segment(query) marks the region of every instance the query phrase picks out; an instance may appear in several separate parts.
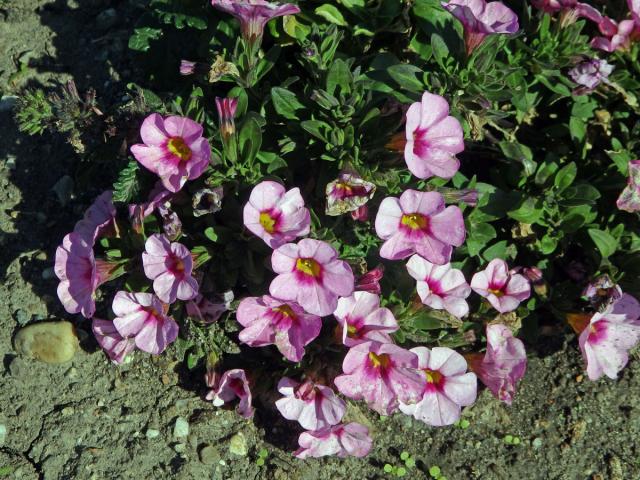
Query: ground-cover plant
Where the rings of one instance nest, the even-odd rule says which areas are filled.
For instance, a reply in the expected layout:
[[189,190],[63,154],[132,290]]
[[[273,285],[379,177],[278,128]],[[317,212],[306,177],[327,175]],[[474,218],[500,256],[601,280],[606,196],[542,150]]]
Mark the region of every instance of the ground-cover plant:
[[[638,228],[637,94],[638,5],[612,5],[609,12],[576,2],[488,3],[481,0],[430,1],[358,0],[275,5],[264,1],[213,0],[211,4],[153,0],[129,44],[149,70],[148,90],[159,93],[157,109],[147,112],[113,189],[100,195],[57,250],[58,295],[67,312],[86,316],[100,345],[115,364],[134,357],[135,350],[159,355],[172,345],[194,375],[205,373],[206,398],[218,406],[233,404],[241,416],[252,417],[257,409],[277,409],[285,419],[301,424],[297,457],[366,456],[375,442],[366,426],[348,420],[347,401],[360,401],[382,416],[400,411],[434,427],[470,425],[460,413],[476,401],[478,380],[500,401],[512,405],[527,364],[526,342],[573,327],[589,379],[616,378],[640,338],[640,283],[640,240]],[[18,112],[24,122],[37,123],[27,106]],[[36,95],[24,105],[44,100]]]

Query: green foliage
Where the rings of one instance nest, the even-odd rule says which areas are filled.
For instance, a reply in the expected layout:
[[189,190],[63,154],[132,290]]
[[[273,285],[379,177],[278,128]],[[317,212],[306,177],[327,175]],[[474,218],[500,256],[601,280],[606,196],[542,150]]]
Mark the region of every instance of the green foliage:
[[118,178],[114,184],[113,189],[113,198],[115,202],[128,203],[136,196],[140,189],[139,172],[140,169],[139,164],[136,160],[131,159],[126,166],[120,172]]
[[31,91],[26,91],[22,97],[20,97],[16,113],[16,118],[20,131],[24,132],[30,135],[42,134],[50,125],[53,120],[54,116],[52,105],[42,90],[38,89]]

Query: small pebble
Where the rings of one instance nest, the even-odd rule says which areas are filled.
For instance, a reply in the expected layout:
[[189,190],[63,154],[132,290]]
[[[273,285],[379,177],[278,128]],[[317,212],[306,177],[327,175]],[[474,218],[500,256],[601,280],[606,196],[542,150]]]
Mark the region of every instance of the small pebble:
[[186,450],[186,445],[182,443],[179,443],[174,446],[174,451],[178,453],[184,453]]
[[155,429],[147,429],[145,434],[147,439],[152,439],[156,438],[160,435],[160,431]]
[[56,364],[70,361],[79,349],[79,341],[74,328],[70,322],[66,321],[57,321],[53,322],[38,322],[27,326],[19,330],[14,339],[14,346],[17,351],[25,356],[45,363]]
[[242,432],[238,432],[230,439],[229,448],[229,452],[235,455],[240,456],[247,456],[248,450],[246,439]]
[[5,425],[4,424],[0,424],[0,446],[4,445],[4,444],[6,440],[7,429]]
[[543,442],[541,438],[536,438],[532,441],[532,445],[534,449],[537,449],[541,447]]
[[56,276],[55,275],[53,267],[50,267],[43,270],[41,276],[43,280],[47,280],[52,279]]
[[199,454],[199,458],[202,463],[206,465],[211,465],[216,463],[220,460],[220,455],[216,447],[210,445],[206,445],[200,450]]
[[75,411],[76,410],[72,407],[68,406],[69,407],[64,407],[61,412],[63,416],[71,416]]
[[183,417],[178,417],[175,423],[173,433],[174,437],[179,438],[183,438],[188,436],[189,432],[189,424],[187,420]]

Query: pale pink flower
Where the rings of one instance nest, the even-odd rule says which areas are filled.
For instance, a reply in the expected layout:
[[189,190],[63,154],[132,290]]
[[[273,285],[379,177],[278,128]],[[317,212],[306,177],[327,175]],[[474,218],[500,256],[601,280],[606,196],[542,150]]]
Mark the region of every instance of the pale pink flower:
[[215,384],[210,392],[206,395],[206,399],[212,401],[213,405],[219,407],[237,398],[239,401],[236,411],[244,418],[251,418],[255,412],[252,406],[252,396],[249,384],[246,377],[245,371],[241,369],[233,369],[227,371],[221,376],[216,378]]
[[379,295],[381,292],[380,280],[382,279],[384,273],[384,269],[383,265],[378,265],[378,266],[368,271],[357,279],[355,285],[355,291],[365,291],[373,293]]
[[236,98],[226,98],[216,97],[215,101],[219,119],[219,130],[224,140],[228,140],[231,136],[235,134],[235,114],[237,109],[238,99]]
[[477,272],[472,278],[470,286],[477,293],[486,298],[489,302],[498,312],[503,313],[509,312],[515,310],[521,302],[529,298],[531,289],[529,281],[522,275],[511,273],[506,262],[501,259],[494,259],[489,263],[484,271]]
[[354,423],[336,425],[319,431],[303,432],[300,436],[298,440],[300,447],[294,454],[297,458],[303,459],[311,457],[316,458],[333,455],[343,458],[347,456],[364,457],[370,452],[372,445],[372,440],[369,434],[368,428],[361,424],[353,422]]
[[380,297],[373,293],[358,291],[349,296],[340,298],[336,309],[333,314],[342,328],[342,342],[349,347],[367,341],[375,341],[383,343],[393,343],[389,334],[398,330],[398,324],[391,311],[387,308],[380,307]]
[[186,117],[172,116],[164,118],[156,112],[145,118],[140,129],[143,144],[136,144],[131,147],[131,151],[137,161],[146,168],[159,176],[165,188],[171,192],[178,192],[188,180],[193,180],[201,176],[209,165],[211,154],[211,150],[207,139],[203,137],[203,129],[201,125]]
[[112,323],[123,338],[134,337],[135,343],[139,349],[152,354],[161,354],[169,345],[176,340],[179,329],[178,325],[173,318],[166,315],[168,306],[162,303],[158,297],[149,293],[136,293],[120,291],[115,294],[112,306],[113,311],[116,317]]
[[327,184],[325,191],[327,203],[325,213],[331,216],[336,216],[351,212],[358,212],[361,208],[366,207],[366,203],[372,198],[376,190],[376,185],[363,179],[354,173],[342,172],[337,179]]
[[390,343],[382,343],[369,341],[355,345],[347,353],[343,362],[343,374],[335,378],[334,382],[340,392],[350,398],[357,400],[364,399],[369,407],[382,415],[389,415],[397,410],[399,403],[412,404],[421,400],[425,385],[426,379],[418,370],[418,356],[412,352]]
[[441,194],[436,192],[422,192],[414,190],[407,190],[398,198],[388,197],[383,200],[379,208],[375,223],[375,229],[378,236],[385,241],[380,251],[380,256],[387,259],[394,260],[404,259],[416,253],[433,263],[440,265],[449,263],[454,246],[460,246],[465,240],[465,228],[461,210],[456,206],[445,207],[445,203]]
[[430,350],[425,347],[417,347],[410,350],[418,356],[418,367],[424,374],[426,381],[422,398],[418,403],[407,405],[401,402],[399,408],[404,413],[433,426],[443,426],[455,423],[460,417],[462,406],[469,406],[475,402],[477,394],[477,382],[476,375],[472,373],[467,373],[467,363],[462,355],[449,348],[441,347],[435,347]]
[[552,14],[558,12],[562,12],[561,21],[561,25],[565,26],[574,22],[579,18],[584,17],[596,23],[600,23],[602,16],[599,11],[590,5],[576,0],[530,0],[533,6],[547,13]]
[[181,59],[179,69],[179,73],[182,75],[186,76],[194,74],[196,69],[197,62],[189,61],[190,60]]
[[579,344],[586,366],[589,379],[596,380],[605,375],[612,379],[616,379],[618,372],[622,370],[628,362],[628,353],[640,340],[640,303],[633,297],[624,293],[621,298],[603,313],[598,312],[592,316],[589,323],[579,336]]
[[640,0],[627,0],[627,5],[632,17],[636,23],[636,25],[640,26]]
[[143,264],[145,275],[153,281],[154,293],[164,302],[170,304],[178,300],[190,300],[196,297],[198,290],[198,283],[192,275],[193,261],[190,250],[182,244],[175,242],[171,243],[165,235],[155,234],[148,238],[145,244],[145,251],[142,255]]
[[412,277],[417,280],[417,292],[424,304],[434,309],[440,310],[444,309],[454,316],[461,318],[468,314],[469,308],[466,299],[472,291],[464,277],[462,271],[452,268],[450,264],[436,265],[417,255],[413,255],[407,263],[407,270]]
[[135,350],[135,342],[133,338],[126,338],[122,337],[115,327],[113,322],[94,317],[92,320],[92,330],[98,343],[114,364],[122,364],[128,354]]
[[496,398],[510,406],[516,390],[516,385],[525,374],[527,363],[526,351],[523,342],[514,336],[509,328],[501,324],[493,324],[486,327],[487,347],[484,357],[480,354],[471,354],[467,356],[470,368],[488,388]]
[[313,239],[302,239],[297,244],[291,243],[280,246],[273,252],[271,261],[273,270],[279,275],[272,281],[269,289],[272,296],[280,300],[297,302],[303,309],[312,314],[322,316],[331,314],[336,308],[339,297],[352,295],[354,288],[354,275],[348,263],[339,259],[337,251],[328,243]]
[[200,294],[186,304],[186,312],[189,317],[196,319],[205,324],[215,323],[222,315],[224,313],[229,310],[234,299],[234,295],[232,291],[228,291],[219,296],[214,296],[214,301],[211,301]]
[[128,213],[133,227],[136,232],[141,233],[143,230],[143,224],[145,219],[154,213],[161,205],[165,205],[169,203],[173,193],[167,190],[163,185],[161,181],[158,181],[149,194],[146,202],[139,204],[128,204]]
[[274,403],[285,419],[298,421],[304,429],[316,431],[339,424],[346,411],[346,403],[334,393],[331,388],[308,380],[301,384],[289,378],[285,377],[278,382],[278,390],[284,397]]
[[514,12],[502,3],[498,1],[488,2],[484,0],[452,0],[449,2],[440,4],[462,23],[465,33],[465,44],[468,55],[478,46],[482,43],[487,35],[496,34],[513,34],[519,29],[518,18]]
[[424,91],[421,102],[412,103],[406,114],[406,143],[404,149],[404,157],[409,170],[418,178],[425,179],[435,176],[449,179],[454,176],[460,165],[459,161],[455,155],[464,150],[464,134],[459,121],[449,114],[449,104],[443,97]]
[[574,90],[574,94],[585,94],[593,91],[596,87],[602,83],[608,83],[608,78],[615,67],[604,60],[593,58],[581,62],[568,72],[573,81],[581,86]]
[[86,211],[83,219],[76,223],[73,231],[83,237],[86,241],[92,245],[98,237],[102,236],[104,233],[115,225],[116,210],[112,200],[113,198],[113,191],[106,191],[97,197],[93,204]]
[[253,188],[248,202],[243,210],[244,224],[250,231],[263,240],[272,248],[277,248],[284,244],[297,238],[308,234],[310,230],[310,214],[297,187],[287,191],[281,184],[271,181],[263,181]]
[[637,26],[635,20],[629,19],[620,21],[619,23],[608,17],[603,16],[598,26],[602,36],[593,38],[590,44],[592,48],[598,49],[608,52],[612,52],[618,50],[625,50],[629,48],[632,40],[637,34]]
[[252,347],[260,347],[274,344],[286,359],[298,363],[304,355],[304,348],[319,335],[322,325],[322,321],[320,317],[305,312],[302,307],[293,302],[285,302],[266,295],[262,297],[249,297],[242,300],[239,305],[236,316],[239,323],[245,327],[239,334],[240,341]]
[[629,174],[627,185],[618,198],[616,204],[618,209],[626,211],[631,213],[640,211],[640,159],[628,162],[628,176]]

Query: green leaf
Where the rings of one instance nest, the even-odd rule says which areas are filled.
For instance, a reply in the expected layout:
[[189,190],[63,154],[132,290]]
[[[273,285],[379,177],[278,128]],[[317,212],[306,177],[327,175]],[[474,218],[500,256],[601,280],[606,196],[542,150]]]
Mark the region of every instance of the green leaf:
[[327,77],[327,86],[326,90],[329,95],[335,95],[336,87],[340,87],[341,93],[346,94],[351,93],[351,85],[353,78],[348,65],[344,60],[338,59],[332,64]]
[[279,114],[290,120],[297,120],[300,118],[296,115],[296,111],[304,108],[304,105],[300,103],[294,93],[286,89],[279,87],[273,87],[271,90],[271,95],[274,107]]
[[533,154],[531,150],[528,146],[516,142],[512,142],[504,140],[499,143],[499,145],[503,153],[507,158],[515,160],[521,163],[524,167],[525,174],[527,177],[531,175],[536,171],[537,165],[533,158]]
[[586,123],[581,119],[577,117],[571,117],[569,123],[569,127],[570,133],[572,138],[575,142],[580,143],[584,140],[586,135],[587,127]]
[[475,256],[479,254],[492,239],[496,238],[497,234],[493,226],[487,223],[474,224],[470,223],[468,230],[468,234],[469,236],[466,243],[469,254]]
[[218,236],[213,227],[210,226],[205,229],[204,233],[207,238],[213,242],[217,242],[218,238]]
[[424,91],[424,84],[416,78],[416,75],[422,76],[423,72],[420,68],[407,64],[400,64],[391,66],[387,70],[389,75],[400,87],[411,92],[418,93]]
[[256,157],[260,149],[262,142],[262,132],[257,120],[254,116],[248,116],[241,128],[238,136],[238,140],[242,159],[245,164],[251,164]]
[[446,43],[440,35],[435,33],[431,35],[431,45],[434,57],[439,65],[444,69],[446,69],[446,61],[449,56],[449,50]]
[[589,235],[596,245],[601,254],[603,258],[607,258],[614,254],[618,246],[618,242],[612,235],[607,232],[597,229],[589,229],[588,232]]
[[113,200],[116,202],[126,203],[131,201],[138,192],[140,187],[139,180],[137,175],[139,170],[139,165],[136,160],[132,159],[123,170],[121,170],[117,179],[113,186]]
[[315,11],[316,14],[322,17],[329,22],[341,26],[346,26],[348,25],[343,16],[341,12],[334,6],[330,4],[325,4],[316,8]]
[[163,33],[162,29],[147,27],[135,28],[133,35],[129,38],[128,47],[133,50],[138,51],[145,52],[149,50],[151,41],[159,39]]
[[536,223],[541,218],[543,211],[539,201],[530,197],[521,202],[517,208],[508,212],[508,216],[522,223],[531,224]]
[[573,182],[576,176],[577,172],[577,168],[576,163],[572,162],[567,165],[559,170],[555,177],[554,181],[554,185],[560,194],[569,187]]

